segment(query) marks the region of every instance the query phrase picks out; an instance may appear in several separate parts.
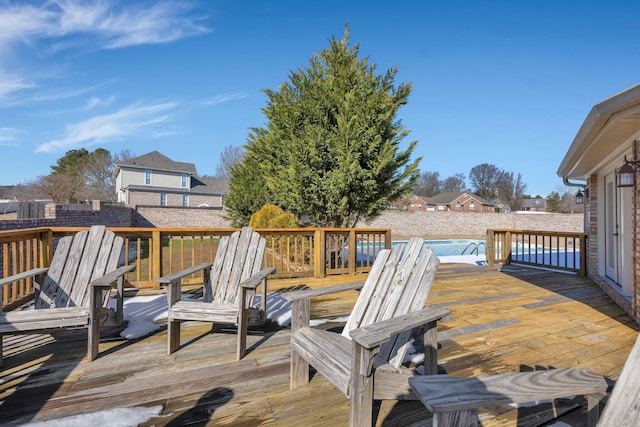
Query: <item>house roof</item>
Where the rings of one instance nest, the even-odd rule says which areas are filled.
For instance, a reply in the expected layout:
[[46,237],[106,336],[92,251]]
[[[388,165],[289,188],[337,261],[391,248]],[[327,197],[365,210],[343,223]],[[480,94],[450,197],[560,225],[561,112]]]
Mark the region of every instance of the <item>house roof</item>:
[[197,175],[195,164],[183,162],[176,162],[157,151],[153,151],[151,152],[116,165],[116,169],[124,166],[130,168],[149,169],[185,173],[192,175]]
[[543,198],[536,198],[534,199],[521,199],[518,201],[520,205],[521,208],[541,208],[546,206],[546,200]]
[[228,193],[229,188],[229,184],[228,180],[215,178],[193,177],[191,179],[191,193],[206,194],[224,194]]
[[190,194],[213,195],[222,195],[228,193],[229,184],[227,180],[214,178],[191,177],[191,188],[188,190],[184,188],[166,187],[142,185],[130,185],[126,188],[129,190],[136,190],[146,192],[158,192],[177,193]]
[[423,197],[421,198],[430,204],[449,204],[454,203],[458,199],[465,195],[475,200],[482,205],[493,206],[493,204],[474,194],[469,192],[443,192],[445,193],[440,193],[432,197]]
[[585,179],[595,171],[599,165],[622,155],[629,146],[631,141],[637,138],[640,134],[640,85],[636,85],[593,106],[579,130],[560,165],[557,171],[558,176],[567,179]]

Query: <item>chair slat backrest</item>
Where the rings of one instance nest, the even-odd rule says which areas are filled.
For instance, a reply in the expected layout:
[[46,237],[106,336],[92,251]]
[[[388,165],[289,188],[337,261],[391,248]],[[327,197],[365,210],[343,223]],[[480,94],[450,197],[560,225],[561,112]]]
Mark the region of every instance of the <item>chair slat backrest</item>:
[[[424,246],[424,240],[419,238],[412,238],[405,244],[396,245],[391,249],[382,250],[377,256],[352,312],[343,330],[342,335],[348,337],[351,330],[422,309],[426,301],[439,264],[439,260],[428,247]],[[396,337],[382,347],[378,357],[397,366],[401,363],[410,344],[411,331]]]
[[104,226],[92,226],[90,230],[78,232],[71,236],[66,236],[60,239],[57,246],[46,278],[35,304],[35,309],[58,307],[85,306],[88,302],[89,294],[89,282],[117,268],[124,243],[124,239],[107,230]]
[[[206,289],[204,300],[210,302],[237,305],[240,292],[239,283],[261,270],[267,240],[249,227],[243,227],[241,231],[236,231],[229,236],[225,236],[221,238],[212,267],[211,276],[211,293]],[[248,294],[248,303],[252,303],[255,295],[254,291]]]
[[640,384],[638,377],[640,374],[640,336],[639,334],[630,353],[610,396],[598,423],[598,427],[618,427],[637,426],[640,419]]

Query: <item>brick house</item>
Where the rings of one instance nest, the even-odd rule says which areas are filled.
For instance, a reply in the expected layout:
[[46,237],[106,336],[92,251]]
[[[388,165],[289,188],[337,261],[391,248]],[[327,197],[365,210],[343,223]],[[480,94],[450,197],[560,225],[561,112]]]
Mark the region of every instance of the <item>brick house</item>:
[[518,211],[533,212],[547,212],[546,201],[544,198],[536,198],[534,199],[522,199],[518,200]]
[[[640,323],[640,223],[640,197],[637,170],[639,155],[638,149],[640,138],[640,85],[636,85],[593,106],[568,150],[557,171],[567,185],[575,186],[583,197],[584,205],[584,229],[588,235],[586,251],[587,261],[587,275],[593,280],[633,318]],[[625,181],[620,173],[624,166],[630,173]]]
[[407,204],[407,211],[410,212],[495,212],[495,205],[470,192],[447,192],[445,193],[440,193],[432,197],[427,197],[415,195],[410,198]]
[[210,178],[198,177],[195,165],[191,163],[177,162],[156,151],[154,151],[116,165],[115,169],[117,200],[128,206],[136,206],[140,205],[149,206],[210,207],[222,208],[224,195],[228,190],[228,183],[224,180]]

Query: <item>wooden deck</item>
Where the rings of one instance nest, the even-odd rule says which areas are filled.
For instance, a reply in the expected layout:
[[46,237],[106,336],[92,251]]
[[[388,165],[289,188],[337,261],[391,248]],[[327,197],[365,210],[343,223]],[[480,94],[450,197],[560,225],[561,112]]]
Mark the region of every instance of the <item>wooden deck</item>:
[[[5,337],[5,366],[0,369],[0,425],[11,425],[123,407],[162,405],[161,414],[141,425],[325,426],[346,425],[348,421],[348,400],[321,376],[315,375],[310,384],[293,392],[289,391],[289,328],[250,332],[248,339],[249,352],[241,362],[235,362],[236,334],[223,331],[211,333],[208,325],[193,323],[182,327],[183,348],[170,356],[166,355],[167,336],[165,329],[136,341],[117,339],[101,342],[99,358],[91,363],[85,360],[86,338],[74,331],[49,335]],[[512,372],[581,365],[606,376],[613,385],[637,336],[638,326],[591,281],[572,275],[513,266],[505,267],[502,272],[484,267],[442,264],[428,302],[452,309],[452,319],[439,325],[439,369],[452,375],[463,376]],[[530,408],[499,407],[480,411],[484,426],[542,425],[552,412],[563,414],[559,420],[574,426],[583,425],[585,418],[583,401],[575,399]],[[430,413],[417,401],[402,402],[384,401],[377,407],[377,426],[431,425]],[[312,311],[312,316],[335,318],[348,314],[355,299],[354,293],[322,299]],[[301,281],[273,280],[270,290],[297,286]],[[304,282],[310,287],[322,286],[316,278]],[[327,323],[322,327],[333,327],[337,323]],[[354,278],[339,277],[341,282]]]

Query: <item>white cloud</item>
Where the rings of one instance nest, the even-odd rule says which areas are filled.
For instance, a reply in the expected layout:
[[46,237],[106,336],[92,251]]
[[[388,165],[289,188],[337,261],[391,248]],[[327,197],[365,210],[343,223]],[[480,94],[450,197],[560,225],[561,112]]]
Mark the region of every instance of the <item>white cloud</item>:
[[94,96],[89,99],[86,104],[86,109],[91,109],[95,108],[99,106],[108,106],[112,104],[115,99],[115,96],[111,95],[109,98],[103,99]]
[[[113,0],[100,2],[80,0],[42,1],[39,6],[14,2],[0,4],[0,49],[7,49],[16,44],[32,45],[40,41],[46,41],[48,46],[54,46],[57,50],[70,48],[82,44],[94,46],[105,49],[112,49],[143,44],[151,44],[164,43],[208,32],[209,28],[199,23],[204,17],[194,15],[189,4],[174,1],[148,2],[118,2]],[[81,36],[72,40],[73,36]]]
[[19,144],[15,141],[17,133],[22,133],[18,129],[6,127],[0,129],[0,146],[16,146]]
[[0,101],[14,94],[15,93],[25,89],[33,88],[35,85],[27,82],[21,77],[5,74],[0,70]]
[[215,105],[225,103],[231,101],[246,98],[250,96],[245,93],[228,93],[226,94],[222,94],[201,100],[202,104],[207,105]]
[[125,137],[145,133],[152,134],[152,127],[167,120],[169,111],[177,107],[178,103],[170,102],[151,105],[143,106],[136,104],[110,114],[95,116],[85,121],[67,126],[65,136],[61,139],[43,143],[36,148],[36,152],[49,153],[66,151],[75,147],[90,146],[119,139]]

